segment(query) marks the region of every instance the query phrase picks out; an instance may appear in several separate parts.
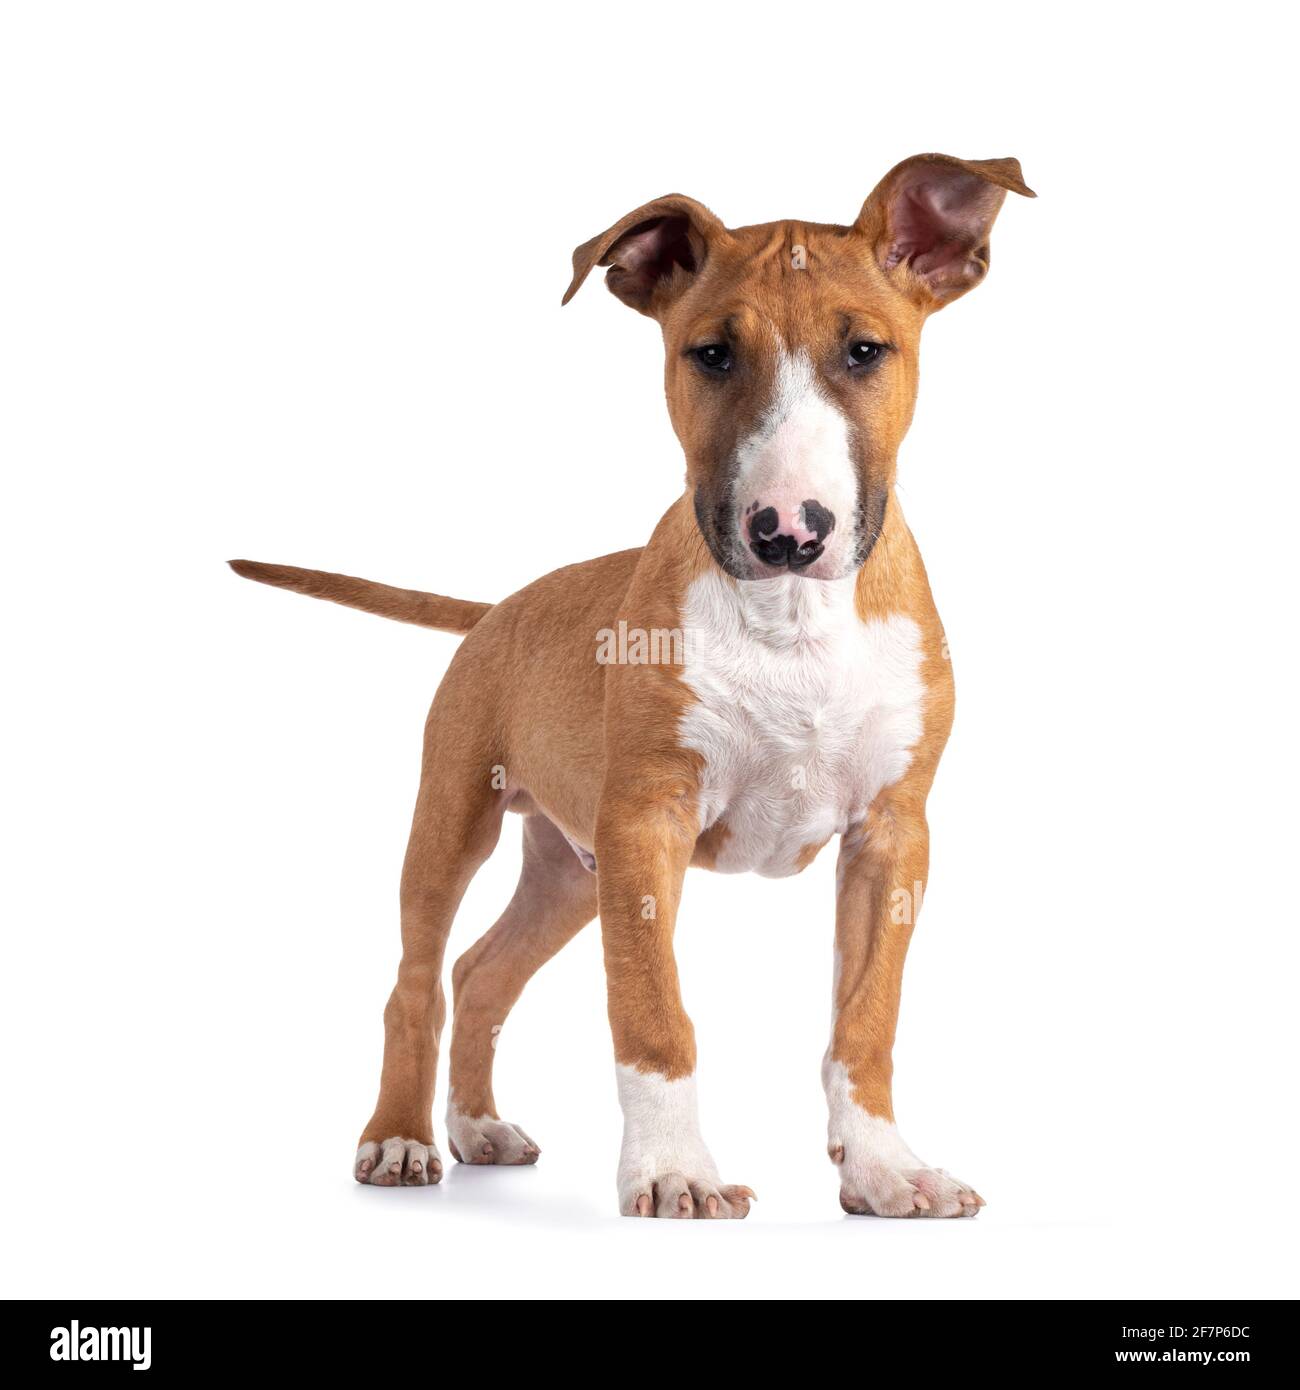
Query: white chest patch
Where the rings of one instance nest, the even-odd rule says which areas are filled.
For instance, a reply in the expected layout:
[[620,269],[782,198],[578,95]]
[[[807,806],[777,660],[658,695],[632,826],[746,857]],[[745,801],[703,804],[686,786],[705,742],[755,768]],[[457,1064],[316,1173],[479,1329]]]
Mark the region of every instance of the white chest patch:
[[855,575],[826,582],[790,576],[739,583],[713,572],[693,582],[686,596],[684,622],[688,635],[684,680],[699,699],[682,718],[681,741],[704,757],[701,831],[721,820],[729,832],[715,864],[719,870],[782,877],[799,871],[801,854],[861,819],[878,793],[904,775],[921,734],[925,687],[920,674],[923,655],[919,625],[901,614],[863,624],[854,606]]

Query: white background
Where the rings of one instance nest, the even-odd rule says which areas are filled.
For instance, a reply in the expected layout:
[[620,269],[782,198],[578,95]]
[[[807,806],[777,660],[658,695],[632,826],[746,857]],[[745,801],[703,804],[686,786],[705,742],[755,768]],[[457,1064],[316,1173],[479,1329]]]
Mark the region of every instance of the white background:
[[[1296,512],[1291,36],[1273,6],[832,5],[479,7],[229,3],[6,6],[0,45],[4,682],[3,1291],[11,1295],[677,1296],[1295,1296],[1294,555]],[[902,503],[921,543],[955,656],[959,719],[932,798],[933,878],[908,968],[896,1062],[899,1123],[919,1153],[975,1183],[990,1203],[976,1222],[890,1222],[841,1216],[817,1079],[828,1014],[834,853],[790,881],[690,875],[678,938],[685,993],[698,1030],[705,1129],[724,1174],[762,1197],[745,1224],[631,1222],[614,1215],[618,1115],[595,927],[537,977],[502,1036],[497,1100],[545,1149],[535,1170],[450,1170],[440,1189],[376,1191],[352,1183],[349,1163],[378,1085],[383,1006],[398,962],[396,892],[427,704],[456,640],[246,584],[223,566],[236,554],[495,600],[559,564],[641,543],[680,488],[683,466],[663,408],[658,331],[592,283],[561,313],[571,249],[650,197],[682,190],[736,225],[786,216],[849,222],[877,178],[902,156],[932,148],[973,158],[1017,154],[1039,200],[1007,199],[987,284],[929,325],[917,421],[901,455]],[[518,871],[514,819],[455,923],[452,958],[493,921]]]

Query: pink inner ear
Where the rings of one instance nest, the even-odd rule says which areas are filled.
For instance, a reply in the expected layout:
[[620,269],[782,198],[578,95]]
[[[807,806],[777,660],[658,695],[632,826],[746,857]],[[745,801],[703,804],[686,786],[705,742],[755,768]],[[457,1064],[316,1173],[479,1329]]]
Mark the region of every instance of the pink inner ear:
[[1001,199],[1001,191],[979,177],[957,169],[933,166],[920,170],[894,190],[889,213],[891,238],[886,260],[886,269],[908,262],[917,273],[930,279],[966,278],[983,272],[971,263],[971,253],[978,250],[986,240]]
[[688,234],[688,224],[686,218],[664,217],[634,228],[611,247],[601,263],[613,266],[609,277],[611,288],[626,298],[640,299],[648,297],[659,280],[669,275],[678,263],[689,271],[695,270],[695,260]]
[[658,266],[670,241],[674,240],[669,222],[665,219],[660,219],[652,223],[636,229],[618,241],[606,258],[629,271],[641,272],[652,266]]

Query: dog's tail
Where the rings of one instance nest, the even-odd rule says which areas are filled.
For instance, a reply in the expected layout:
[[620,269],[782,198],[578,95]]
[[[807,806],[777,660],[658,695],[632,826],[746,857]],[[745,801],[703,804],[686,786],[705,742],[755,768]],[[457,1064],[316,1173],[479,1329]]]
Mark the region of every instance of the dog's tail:
[[467,634],[491,608],[490,604],[456,599],[419,591],[402,589],[345,575],[247,560],[237,559],[228,562],[233,570],[243,577],[355,608],[390,619],[459,634]]

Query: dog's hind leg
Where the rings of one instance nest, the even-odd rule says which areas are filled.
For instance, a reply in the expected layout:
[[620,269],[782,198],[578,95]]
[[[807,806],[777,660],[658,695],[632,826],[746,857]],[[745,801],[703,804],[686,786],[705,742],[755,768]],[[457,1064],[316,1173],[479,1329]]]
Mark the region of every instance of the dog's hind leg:
[[540,813],[525,818],[523,864],[518,886],[509,904],[496,924],[458,960],[453,970],[454,1011],[447,1124],[453,1157],[470,1164],[528,1164],[536,1161],[540,1148],[523,1130],[498,1118],[492,1090],[492,1064],[504,1021],[532,975],[595,917],[597,909],[596,876],[585,867],[560,831]]
[[401,882],[402,955],[396,984],[385,1011],[385,1045],[379,1097],[374,1114],[362,1133],[353,1172],[359,1182],[380,1186],[421,1185],[440,1180],[443,1166],[433,1139],[432,1110],[439,1037],[446,1010],[441,974],[446,940],[458,905],[475,872],[492,852],[498,837],[506,798],[493,786],[492,765],[481,709],[475,710],[471,693],[454,685],[450,676],[433,705],[426,728],[422,776]]

